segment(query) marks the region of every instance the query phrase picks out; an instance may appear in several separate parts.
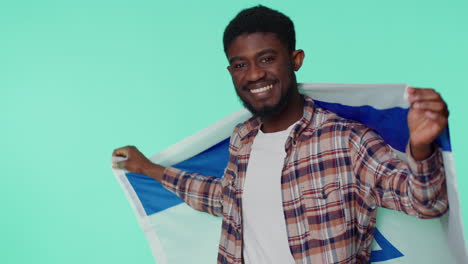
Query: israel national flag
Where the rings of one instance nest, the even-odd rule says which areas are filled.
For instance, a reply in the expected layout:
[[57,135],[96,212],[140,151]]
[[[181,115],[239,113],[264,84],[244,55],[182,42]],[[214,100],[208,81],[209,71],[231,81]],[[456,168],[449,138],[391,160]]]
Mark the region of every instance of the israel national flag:
[[[128,197],[147,238],[157,264],[203,264],[216,262],[221,228],[221,219],[192,209],[179,198],[162,187],[160,183],[148,177],[116,169],[114,173]],[[450,211],[442,218],[426,220],[418,219],[395,211],[379,208],[377,226],[371,259],[372,263],[404,263],[413,264],[468,263],[468,259],[459,203],[459,197],[448,131],[447,128],[437,141],[442,150],[446,173]],[[406,84],[328,84],[310,83],[300,85],[300,92],[311,96],[317,104],[346,118],[359,121],[376,130],[394,150],[405,160],[404,150],[409,138],[406,120],[409,105],[404,98]],[[243,109],[161,152],[150,158],[153,162],[166,166],[173,166],[184,170],[213,176],[222,177],[228,158],[228,150],[229,138],[235,125],[247,119],[251,115],[247,110]]]

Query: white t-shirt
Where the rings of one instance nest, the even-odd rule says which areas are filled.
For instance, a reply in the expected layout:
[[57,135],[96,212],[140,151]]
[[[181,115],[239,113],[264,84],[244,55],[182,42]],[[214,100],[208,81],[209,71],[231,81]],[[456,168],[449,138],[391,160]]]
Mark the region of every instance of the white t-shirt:
[[243,229],[244,245],[243,250],[244,260],[245,264],[282,264],[295,263],[289,248],[286,226],[282,203],[281,182],[281,175],[284,164],[284,160],[286,156],[285,147],[286,140],[294,124],[287,129],[283,131],[271,133],[263,133],[260,129],[253,142],[247,169],[242,199]]

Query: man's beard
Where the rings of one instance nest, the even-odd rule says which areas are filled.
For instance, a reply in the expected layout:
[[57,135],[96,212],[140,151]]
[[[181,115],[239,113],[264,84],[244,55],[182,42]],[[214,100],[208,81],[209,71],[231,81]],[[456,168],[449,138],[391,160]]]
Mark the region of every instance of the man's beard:
[[285,109],[289,102],[293,94],[295,82],[293,82],[294,84],[293,84],[288,88],[286,93],[282,95],[281,95],[280,99],[278,103],[272,106],[266,106],[260,109],[256,109],[248,102],[238,95],[239,98],[242,102],[245,108],[246,108],[251,112],[253,116],[262,118],[266,118],[274,116],[280,113]]

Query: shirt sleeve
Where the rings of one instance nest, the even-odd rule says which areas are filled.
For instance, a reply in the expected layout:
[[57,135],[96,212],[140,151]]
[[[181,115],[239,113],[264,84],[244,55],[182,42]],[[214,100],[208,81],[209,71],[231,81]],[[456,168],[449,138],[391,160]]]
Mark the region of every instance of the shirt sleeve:
[[167,167],[164,171],[162,182],[164,187],[178,196],[187,204],[196,210],[206,212],[215,216],[222,216],[223,212],[223,190],[232,185],[232,180],[236,166],[235,158],[239,142],[238,130],[240,125],[236,126],[230,139],[229,150],[229,158],[228,165],[225,170],[222,178],[206,176],[196,173],[189,173],[173,167]]
[[210,176],[205,176],[195,173],[190,173],[171,167],[167,167],[164,171],[162,183],[164,187],[178,196],[186,203],[193,208],[200,211],[206,212],[213,215],[218,216],[222,215],[222,179]]
[[379,135],[372,130],[363,126],[355,129],[350,138],[354,172],[359,182],[362,196],[368,205],[374,208],[378,206],[396,210],[421,218],[431,218],[443,215],[448,210],[448,202],[446,189],[445,174],[441,154],[438,148],[428,159],[421,161],[415,161],[410,154],[409,145],[406,149],[407,162],[398,159],[393,151],[383,140]]

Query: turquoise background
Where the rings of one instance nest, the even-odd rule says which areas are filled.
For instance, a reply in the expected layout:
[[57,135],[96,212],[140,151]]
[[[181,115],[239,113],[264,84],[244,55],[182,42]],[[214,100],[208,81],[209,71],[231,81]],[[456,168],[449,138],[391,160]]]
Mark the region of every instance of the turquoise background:
[[[0,219],[0,263],[153,263],[149,247],[128,202],[110,169],[110,158],[112,149],[129,144],[135,145],[149,157],[241,108],[228,74],[221,39],[224,28],[237,12],[256,3],[252,1],[151,1],[147,0],[113,1],[20,1],[0,1],[0,122],[2,178],[0,196],[2,207]],[[305,82],[392,83],[405,82],[415,86],[436,88],[448,103],[450,111],[450,126],[465,226],[468,222],[468,197],[464,194],[468,189],[467,144],[463,135],[467,131],[466,116],[468,41],[468,1],[407,1],[345,0],[339,1],[261,1],[266,5],[278,9],[291,17],[296,25],[298,47],[306,51],[305,63],[298,75],[298,81]]]

